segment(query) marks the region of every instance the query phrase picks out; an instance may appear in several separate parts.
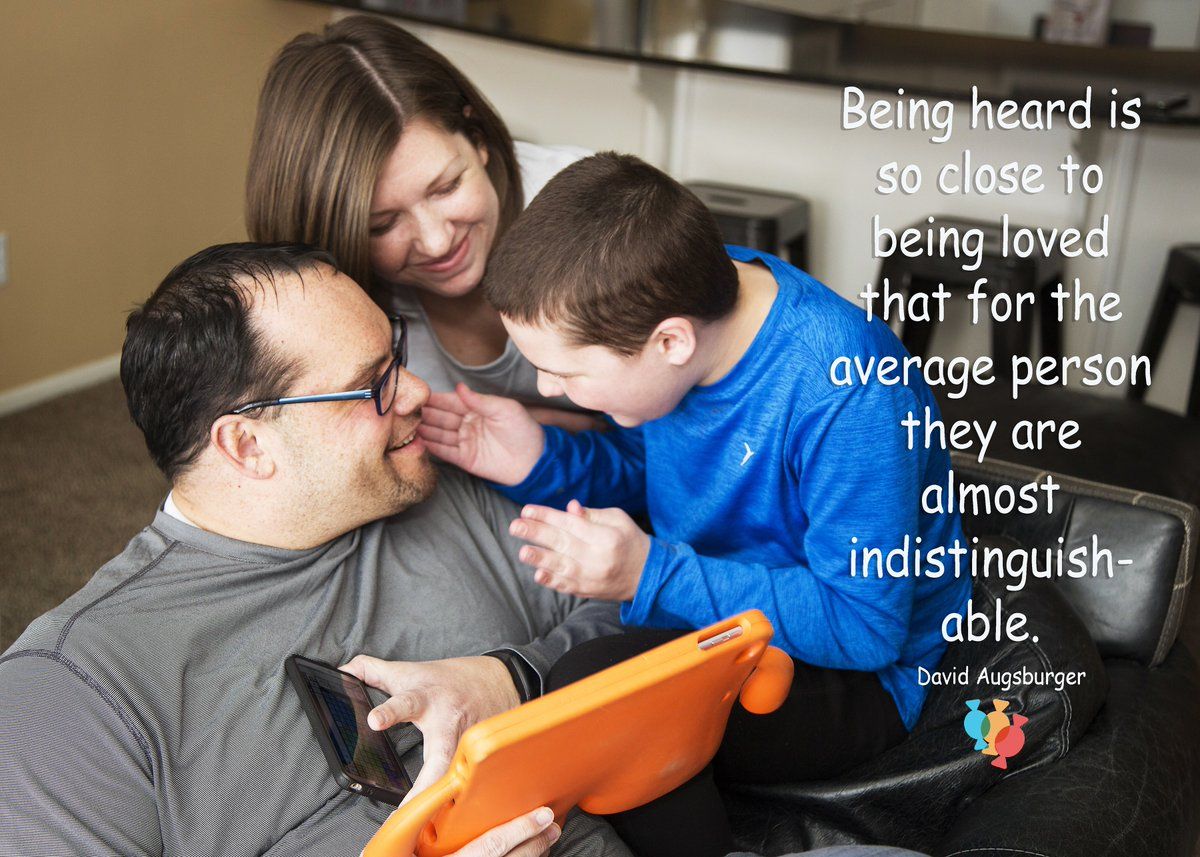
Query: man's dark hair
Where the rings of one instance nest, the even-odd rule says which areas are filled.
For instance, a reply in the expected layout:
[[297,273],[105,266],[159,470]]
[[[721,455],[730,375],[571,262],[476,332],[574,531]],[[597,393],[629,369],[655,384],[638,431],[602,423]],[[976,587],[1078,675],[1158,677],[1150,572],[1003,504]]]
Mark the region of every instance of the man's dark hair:
[[737,271],[726,253],[714,217],[694,194],[659,170],[632,156],[607,151],[578,161],[555,176],[520,215],[489,260],[484,286],[487,299],[501,313],[521,324],[554,324],[577,345],[603,345],[627,356],[641,350],[655,327],[665,318],[687,315],[707,322],[724,317],[735,307],[738,293]]
[[255,292],[265,293],[279,275],[302,275],[322,264],[338,270],[332,255],[304,245],[236,243],[213,246],[197,253],[172,269],[146,302],[131,312],[127,320],[120,372],[132,420],[143,433],[148,450],[156,464],[172,482],[189,467],[205,448],[213,421],[244,403],[282,397],[292,382],[297,368],[264,341],[250,314]]

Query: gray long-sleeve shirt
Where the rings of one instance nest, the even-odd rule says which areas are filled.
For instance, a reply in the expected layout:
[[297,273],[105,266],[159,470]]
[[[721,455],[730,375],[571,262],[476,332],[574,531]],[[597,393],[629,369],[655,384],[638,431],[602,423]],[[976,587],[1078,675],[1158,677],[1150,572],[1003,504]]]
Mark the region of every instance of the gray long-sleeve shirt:
[[[432,499],[398,516],[371,524],[312,550],[282,550],[232,540],[190,526],[162,512],[75,595],[31,625],[0,660],[0,853],[19,855],[105,854],[242,855],[356,855],[392,808],[340,790],[334,782],[295,693],[284,677],[283,659],[293,652],[337,664],[360,652],[396,660],[438,660],[511,646],[543,676],[557,656],[579,640],[618,630],[615,605],[569,598],[536,585],[515,558],[519,544],[506,533],[516,507],[474,480],[445,469]],[[568,824],[558,854],[628,855],[609,828],[584,816]],[[419,768],[420,751],[410,733],[394,736],[411,775]]]

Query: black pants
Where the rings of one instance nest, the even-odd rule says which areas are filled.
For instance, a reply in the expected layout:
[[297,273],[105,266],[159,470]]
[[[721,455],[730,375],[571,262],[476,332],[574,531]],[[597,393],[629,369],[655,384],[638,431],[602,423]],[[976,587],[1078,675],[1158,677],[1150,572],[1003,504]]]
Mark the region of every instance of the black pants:
[[[721,747],[710,766],[676,790],[639,808],[607,817],[638,857],[722,857],[735,849],[728,819],[716,783],[766,784],[818,780],[837,775],[901,742],[908,735],[893,701],[874,673],[826,669],[795,661],[795,675],[788,697],[781,708],[769,715],[753,715],[735,703]],[[557,689],[678,637],[682,632],[633,628],[623,634],[590,640],[567,652],[552,668],[547,689]]]

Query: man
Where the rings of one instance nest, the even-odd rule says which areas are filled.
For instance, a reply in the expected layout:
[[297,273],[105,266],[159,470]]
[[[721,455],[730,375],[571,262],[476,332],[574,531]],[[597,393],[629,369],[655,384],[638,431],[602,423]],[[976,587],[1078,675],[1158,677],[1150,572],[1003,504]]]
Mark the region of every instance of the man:
[[[423,788],[442,773],[463,728],[537,694],[552,662],[577,641],[618,630],[614,606],[562,596],[535,585],[516,560],[517,544],[504,533],[515,507],[459,472],[438,472],[414,435],[429,388],[404,370],[403,325],[391,322],[327,255],[301,247],[241,244],[209,248],[179,265],[128,321],[121,371],[132,417],[172,487],[163,511],[78,593],[31,625],[0,661],[0,839],[7,854],[357,854],[391,810],[336,786],[282,667],[291,652],[339,664],[360,652],[404,663],[358,657],[349,668],[392,695],[371,717],[375,727],[410,721],[423,732],[425,763],[416,785]],[[560,854],[628,854],[608,828],[583,816],[565,826]],[[529,819],[471,853],[541,853],[557,831]],[[410,728],[396,737],[410,775],[421,764],[417,736]]]

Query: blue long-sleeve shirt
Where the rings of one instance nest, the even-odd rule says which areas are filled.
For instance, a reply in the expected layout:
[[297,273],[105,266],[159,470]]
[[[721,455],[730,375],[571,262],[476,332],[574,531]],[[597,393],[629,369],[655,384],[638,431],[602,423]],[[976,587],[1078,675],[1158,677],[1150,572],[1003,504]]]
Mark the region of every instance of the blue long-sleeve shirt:
[[850,550],[872,546],[887,552],[908,542],[912,570],[916,550],[965,543],[958,514],[923,513],[919,497],[926,484],[946,484],[950,461],[945,449],[908,448],[902,418],[939,409],[923,378],[905,386],[871,382],[838,388],[829,378],[830,364],[839,356],[905,357],[903,346],[879,318],[868,322],[863,312],[803,272],[768,254],[729,246],[733,260],[765,263],[778,282],[778,295],[752,344],[732,370],[715,384],[693,388],[671,414],[635,429],[574,434],[548,427],[542,456],[522,484],[500,490],[519,501],[561,506],[573,498],[591,507],[619,506],[631,512],[648,511],[655,533],[635,597],[621,609],[625,624],[671,628],[700,628],[752,607],[764,611],[776,629],[775,645],[815,666],[877,672],[909,730],[914,726],[926,696],[917,679],[917,667],[935,668],[945,649],[940,626],[946,615],[964,610],[970,590],[969,576],[954,577],[950,561],[942,577],[850,577]]

